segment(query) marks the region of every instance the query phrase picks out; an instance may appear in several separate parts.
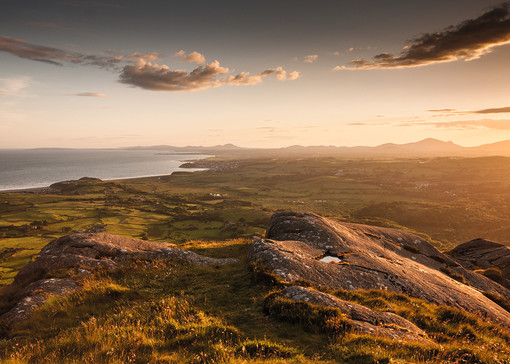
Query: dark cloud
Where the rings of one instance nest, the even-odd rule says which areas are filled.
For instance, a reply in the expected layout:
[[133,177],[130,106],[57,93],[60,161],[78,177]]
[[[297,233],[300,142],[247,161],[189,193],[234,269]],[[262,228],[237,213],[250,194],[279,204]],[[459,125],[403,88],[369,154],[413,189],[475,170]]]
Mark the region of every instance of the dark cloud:
[[0,36],[0,50],[14,55],[18,57],[35,61],[43,62],[59,66],[63,66],[63,62],[68,62],[78,64],[90,65],[107,69],[113,69],[117,67],[122,58],[123,57],[114,57],[99,55],[88,55],[75,52],[68,52],[61,49],[32,44],[24,40],[13,38],[6,36]]
[[478,110],[470,111],[465,111],[454,109],[445,108],[447,109],[426,110],[432,112],[443,114],[451,115],[472,114],[487,114],[506,113],[510,113],[510,107],[500,107],[498,108],[490,108]]
[[348,66],[337,66],[333,70],[348,69],[381,69],[411,67],[427,65],[442,62],[448,62],[458,60],[473,60],[489,52],[494,47],[510,43],[510,30],[509,3],[505,2],[480,16],[474,19],[467,20],[455,26],[451,26],[439,32],[425,34],[413,40],[410,45],[406,46],[398,56],[387,53],[378,54],[371,61],[360,59],[351,61]]
[[125,66],[120,75],[120,82],[145,89],[159,91],[190,91],[219,86],[219,81],[215,79],[217,76],[225,74],[229,72],[228,68],[221,67],[217,61],[213,62],[204,66],[199,66],[189,73],[184,70],[172,70],[167,66],[154,64],[141,60],[138,64]]
[[69,55],[59,49],[31,44],[23,40],[13,38],[6,36],[0,36],[0,51],[8,52],[19,57],[52,64],[62,66],[62,63],[58,62],[58,60],[69,60]]
[[294,72],[288,73],[280,67],[273,69],[269,69],[253,75],[247,72],[242,72],[236,75],[225,76],[231,71],[227,68],[221,66],[217,60],[203,66],[199,66],[190,72],[183,70],[172,70],[166,65],[159,65],[141,60],[135,65],[128,65],[124,67],[120,75],[120,82],[145,89],[157,91],[193,91],[216,87],[223,85],[253,85],[261,82],[263,78],[273,74],[280,80],[292,80],[299,77],[299,73]]
[[510,113],[510,107],[502,107],[500,108],[492,108],[475,111],[474,113],[480,114],[484,114],[503,113]]
[[455,109],[445,108],[443,109],[433,109],[427,110],[428,112],[443,113],[449,113],[459,111]]

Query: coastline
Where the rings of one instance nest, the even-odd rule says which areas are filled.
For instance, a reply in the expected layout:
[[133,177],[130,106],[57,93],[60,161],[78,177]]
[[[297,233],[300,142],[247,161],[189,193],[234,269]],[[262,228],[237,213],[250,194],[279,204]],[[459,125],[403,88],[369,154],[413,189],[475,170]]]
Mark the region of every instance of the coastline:
[[[203,159],[197,159],[195,160],[191,160],[181,161],[185,162],[179,166],[178,169],[168,174],[146,175],[131,176],[127,177],[108,179],[101,180],[107,182],[112,182],[124,180],[131,180],[145,178],[162,177],[169,176],[177,172],[198,172],[207,170],[210,168],[197,167],[189,166],[197,161],[201,161]],[[58,183],[64,181],[56,181],[47,186],[24,187],[7,189],[0,189],[0,194],[7,193],[38,193],[51,192],[51,184]],[[88,176],[83,176],[79,178],[90,177]]]

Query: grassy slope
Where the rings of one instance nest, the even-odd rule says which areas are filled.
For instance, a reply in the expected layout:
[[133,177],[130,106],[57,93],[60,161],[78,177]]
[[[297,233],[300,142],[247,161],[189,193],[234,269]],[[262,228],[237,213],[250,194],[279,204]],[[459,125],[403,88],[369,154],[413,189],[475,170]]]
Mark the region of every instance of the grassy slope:
[[[374,309],[389,310],[402,315],[428,331],[436,343],[400,342],[354,334],[342,326],[332,325],[332,315],[325,316],[319,307],[288,302],[263,300],[276,294],[281,287],[280,283],[262,272],[250,268],[245,256],[250,242],[241,238],[214,244],[198,241],[186,243],[196,251],[218,257],[239,257],[239,263],[225,266],[199,267],[173,262],[141,262],[109,274],[99,271],[92,277],[75,277],[83,286],[82,290],[64,298],[54,299],[28,321],[3,334],[0,344],[0,358],[14,362],[161,362],[241,362],[247,360],[262,360],[272,362],[320,362],[383,363],[391,359],[404,362],[445,361],[497,363],[496,357],[500,360],[510,360],[510,335],[497,327],[457,310],[427,304],[423,301],[381,291],[329,292],[346,299],[364,304]],[[8,295],[4,288],[1,305],[8,304]],[[342,315],[337,312],[338,319],[343,320]]]

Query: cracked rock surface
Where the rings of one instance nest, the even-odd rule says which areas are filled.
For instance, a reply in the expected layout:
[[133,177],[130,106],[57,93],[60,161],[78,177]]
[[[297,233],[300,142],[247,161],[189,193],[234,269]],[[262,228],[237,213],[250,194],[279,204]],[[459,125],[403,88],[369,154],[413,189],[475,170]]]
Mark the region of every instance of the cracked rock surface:
[[142,259],[163,259],[172,258],[185,261],[197,265],[229,264],[238,261],[232,258],[220,259],[206,257],[187,250],[179,249],[173,244],[161,242],[154,242],[102,233],[85,233],[67,235],[54,240],[44,247],[35,260],[21,269],[15,278],[15,283],[24,283],[31,280],[35,277],[39,277],[51,270],[65,268],[89,268],[102,267],[108,269],[114,269],[127,260]]
[[203,256],[187,250],[180,249],[172,244],[160,242],[154,242],[101,233],[84,233],[82,234],[71,234],[54,240],[44,247],[35,260],[21,269],[16,276],[13,284],[23,288],[15,294],[14,299],[16,303],[12,309],[0,317],[0,321],[6,322],[10,324],[20,322],[28,318],[34,309],[41,306],[51,294],[61,296],[79,289],[79,285],[73,280],[68,278],[39,279],[54,270],[75,268],[79,274],[90,274],[90,269],[101,267],[107,269],[114,269],[126,262],[139,259],[175,259],[188,262],[195,265],[207,265],[228,264],[238,262],[235,258],[219,259]]
[[0,320],[10,323],[16,323],[27,319],[34,310],[42,305],[50,295],[56,295],[61,296],[76,291],[80,286],[73,280],[69,278],[51,278],[37,281],[30,284],[15,295],[17,302],[15,306],[9,311],[1,316],[0,315]]
[[358,333],[362,333],[387,337],[394,339],[428,341],[427,335],[415,325],[402,317],[392,313],[376,311],[361,305],[343,300],[332,295],[317,291],[307,288],[294,286],[284,288],[281,295],[285,298],[295,301],[307,302],[311,304],[338,308],[350,321],[354,328]]
[[[483,295],[481,291],[487,291],[510,299],[510,291],[499,284],[479,274],[467,270],[416,235],[401,230],[333,221],[311,213],[283,212],[272,216],[264,239],[257,240],[252,244],[251,258],[270,268],[282,280],[290,283],[300,280],[310,281],[314,286],[324,286],[335,289],[353,290],[358,289],[380,289],[402,293],[434,303],[460,308],[510,328],[510,313]],[[319,261],[326,256],[337,257],[336,262],[327,262]],[[462,283],[454,278],[463,279],[466,283]]]

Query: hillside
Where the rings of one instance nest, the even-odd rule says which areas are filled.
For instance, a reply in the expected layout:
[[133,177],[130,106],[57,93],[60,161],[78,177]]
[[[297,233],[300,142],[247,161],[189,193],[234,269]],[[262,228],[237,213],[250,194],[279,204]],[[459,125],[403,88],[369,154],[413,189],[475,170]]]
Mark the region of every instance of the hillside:
[[[464,270],[417,237],[404,232],[358,225],[341,225],[312,214],[286,213],[273,216],[265,239],[254,242],[238,239],[220,243],[188,242],[188,246],[202,255],[166,244],[94,233],[69,235],[55,240],[45,247],[37,258],[19,272],[13,285],[3,288],[0,304],[3,339],[0,344],[3,359],[25,362],[195,362],[208,363],[242,361],[384,363],[399,359],[409,362],[496,362],[510,359],[510,313],[480,292],[508,302],[502,295],[510,298],[510,291],[482,276]],[[287,239],[278,243],[285,256],[267,255],[276,237]],[[466,280],[460,284],[440,267],[454,267]],[[326,255],[341,258],[340,263],[318,260]],[[388,281],[374,279],[370,272],[385,275]],[[401,270],[401,277],[391,278],[390,270]],[[390,259],[396,248],[400,260]],[[448,289],[436,290],[433,285],[444,285]],[[361,248],[361,257],[351,250]]]
[[[492,256],[506,254],[508,210],[507,194],[502,193],[510,183],[509,159],[503,157],[416,159],[352,160],[328,158],[212,159],[198,162],[211,169],[197,173],[177,173],[170,176],[106,182],[92,178],[59,183],[43,190],[1,194],[0,256],[1,278],[0,312],[3,316],[0,358],[17,362],[244,362],[248,361],[380,363],[391,362],[503,362],[510,359],[508,325],[509,294],[500,278],[506,277],[506,259],[494,261]],[[456,245],[482,237],[498,243],[479,241],[452,250]],[[285,209],[311,213],[282,213]],[[487,260],[499,264],[487,267]]]

